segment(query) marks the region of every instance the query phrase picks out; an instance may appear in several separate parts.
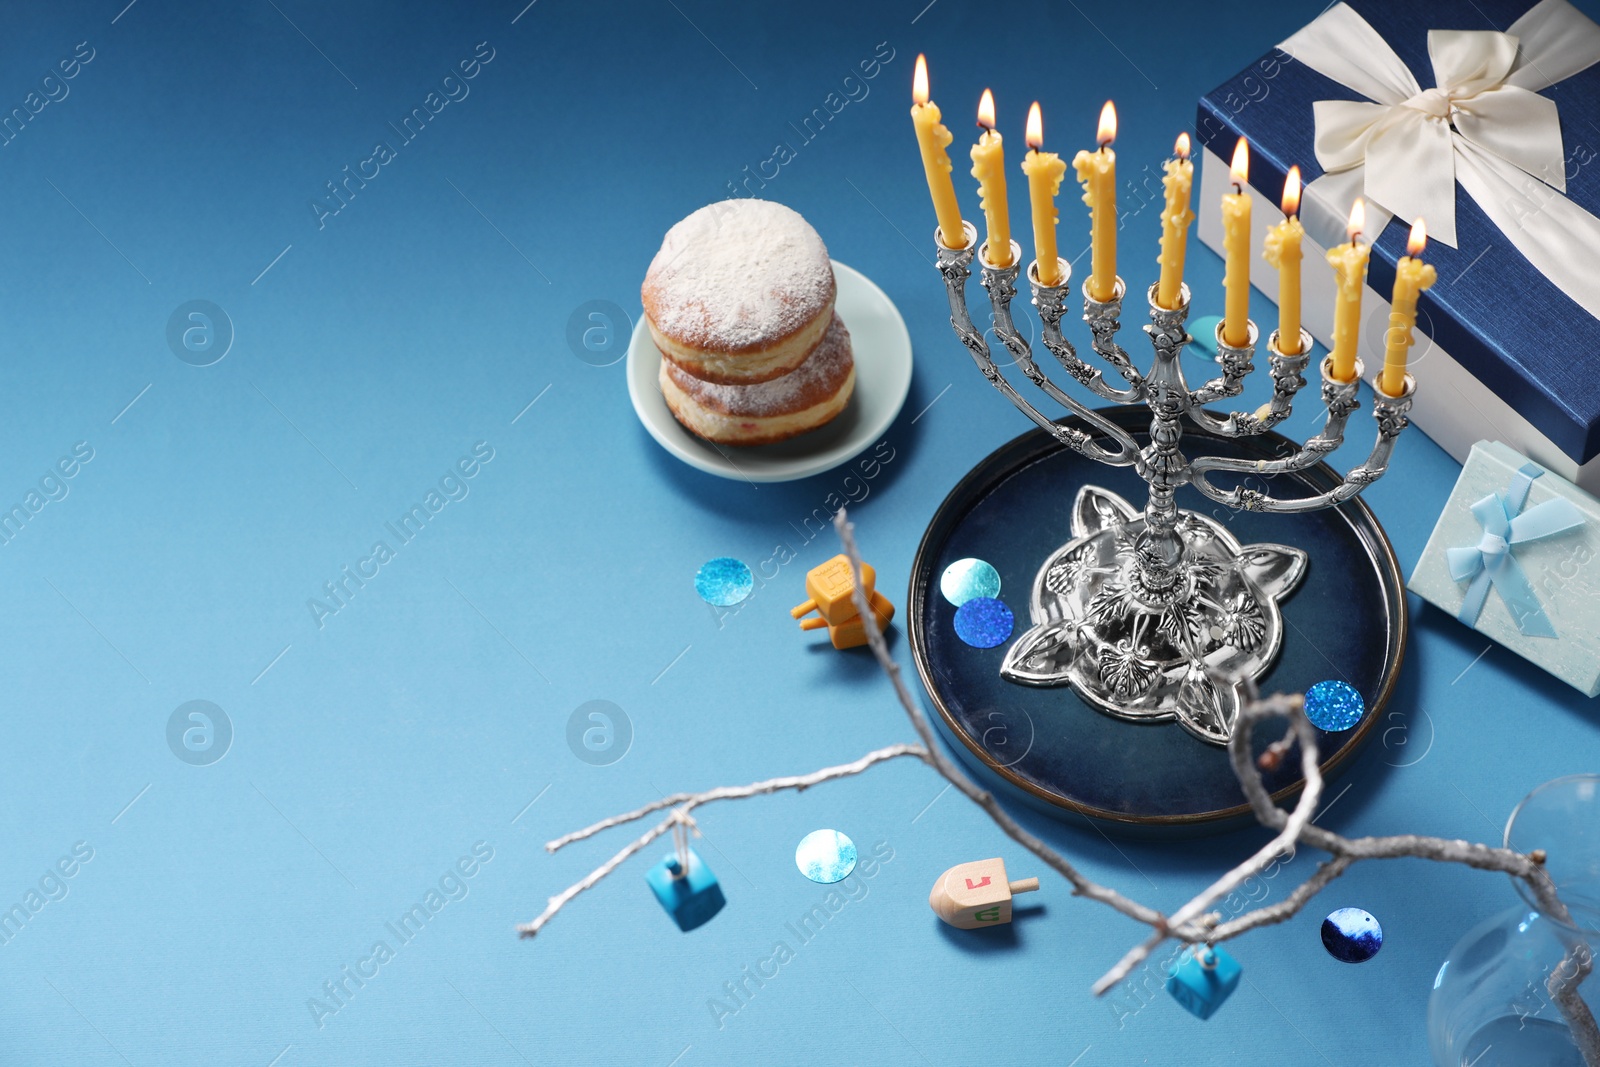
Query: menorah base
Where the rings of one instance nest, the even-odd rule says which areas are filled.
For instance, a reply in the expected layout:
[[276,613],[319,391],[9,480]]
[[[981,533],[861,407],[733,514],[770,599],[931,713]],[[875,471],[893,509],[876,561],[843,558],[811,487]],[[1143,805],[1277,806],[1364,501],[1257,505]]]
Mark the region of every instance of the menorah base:
[[1139,564],[1137,544],[1146,522],[1141,510],[1111,490],[1085,485],[1075,496],[1071,527],[1072,539],[1048,555],[1033,581],[1030,606],[1033,625],[1010,645],[999,672],[1010,681],[1037,686],[1071,685],[1083,699],[1110,715],[1138,722],[1176,722],[1202,741],[1225,746],[1243,701],[1276,661],[1284,632],[1278,601],[1299,586],[1309,560],[1304,550],[1277,544],[1242,545],[1220,521],[1197,512],[1180,509],[1176,529],[1184,549],[1174,582],[1151,589]]
[[[1036,429],[999,448],[969,471],[934,514],[913,562],[904,626],[935,722],[984,785],[1049,811],[1087,814],[1108,829],[1218,828],[1250,821],[1224,748],[1202,742],[1173,715],[1118,716],[1089,696],[1092,686],[1020,684],[1001,675],[1001,667],[1029,631],[1033,589],[1072,553],[1073,523],[1085,484],[1142,504],[1148,487],[1132,467],[1107,468]],[[1198,513],[1208,532],[1221,528],[1238,546],[1284,541],[1310,556],[1296,588],[1280,602],[1278,635],[1251,651],[1271,663],[1258,678],[1263,692],[1302,692],[1319,681],[1337,678],[1354,686],[1366,702],[1365,716],[1353,729],[1320,738],[1325,775],[1380,733],[1394,764],[1416,759],[1429,739],[1407,731],[1408,713],[1386,708],[1401,665],[1406,633],[1404,581],[1385,534],[1362,501],[1293,516],[1231,511],[1186,488],[1178,492],[1177,505]],[[1019,620],[1013,639],[991,650],[971,647],[953,629],[955,609],[940,592],[940,577],[952,561],[981,557],[1002,575],[1001,596]],[[1287,439],[1270,432],[1248,438],[1226,438],[1197,427],[1186,434],[1202,452],[1253,461],[1280,455]],[[1275,492],[1323,492],[1339,477],[1321,464],[1271,479]],[[1266,776],[1267,787],[1285,802],[1300,783],[1297,760],[1286,760]],[[1142,443],[1148,440],[1149,414],[1129,408],[1099,411]],[[1115,510],[1099,524],[1108,530],[1128,518]],[[1280,733],[1262,729],[1254,741],[1262,749]],[[1061,425],[1093,433],[1087,421],[1066,418]],[[1276,657],[1264,650],[1275,639]]]

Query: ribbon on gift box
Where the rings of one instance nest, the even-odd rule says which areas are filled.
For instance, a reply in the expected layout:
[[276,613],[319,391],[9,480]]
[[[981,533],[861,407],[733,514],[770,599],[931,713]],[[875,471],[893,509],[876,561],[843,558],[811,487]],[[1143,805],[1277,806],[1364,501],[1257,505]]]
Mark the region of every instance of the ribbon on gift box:
[[1571,501],[1557,496],[1523,511],[1533,480],[1545,473],[1539,466],[1528,462],[1514,474],[1506,491],[1492,493],[1470,506],[1484,531],[1477,546],[1447,549],[1448,571],[1457,582],[1471,580],[1457,618],[1469,626],[1475,625],[1492,587],[1500,593],[1522,635],[1554,638],[1558,636],[1512,550],[1514,546],[1557,534],[1584,525],[1584,515]]
[[1342,2],[1278,46],[1299,61],[1366,97],[1367,101],[1319,101],[1314,104],[1315,152],[1325,174],[1308,185],[1301,215],[1309,233],[1327,248],[1343,241],[1346,216],[1356,196],[1367,198],[1368,233],[1378,235],[1392,216],[1426,219],[1428,238],[1456,247],[1455,208],[1457,181],[1530,264],[1590,313],[1600,319],[1600,273],[1592,269],[1594,249],[1600,246],[1600,220],[1567,198],[1563,144],[1556,103],[1538,92],[1600,61],[1600,27],[1565,0],[1540,0],[1505,32],[1430,30],[1427,41],[1436,87],[1423,91],[1412,72],[1368,22]]

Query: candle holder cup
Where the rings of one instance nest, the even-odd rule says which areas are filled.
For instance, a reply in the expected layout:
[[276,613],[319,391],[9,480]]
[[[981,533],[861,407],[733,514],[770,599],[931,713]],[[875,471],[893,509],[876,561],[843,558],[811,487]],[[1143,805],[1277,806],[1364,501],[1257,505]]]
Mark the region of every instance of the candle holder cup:
[[[1154,360],[1143,372],[1116,341],[1127,284],[1118,276],[1111,299],[1082,301],[1093,352],[1117,374],[1119,384],[1081,358],[1060,329],[1070,288],[1070,265],[1058,259],[1059,285],[1040,284],[1037,260],[1023,269],[1019,245],[1013,241],[1011,267],[992,267],[971,223],[964,223],[966,247],[952,250],[935,234],[938,268],[947,286],[952,326],[987,380],[1027,417],[1063,446],[1104,465],[1133,467],[1149,488],[1142,510],[1116,493],[1088,484],[1079,489],[1072,509],[1071,538],[1044,558],[1031,588],[1031,627],[1008,648],[999,672],[1009,681],[1032,686],[1070,685],[1089,704],[1114,717],[1141,722],[1176,721],[1196,737],[1218,746],[1228,743],[1240,705],[1278,657],[1284,633],[1279,601],[1297,587],[1310,561],[1306,552],[1292,546],[1263,543],[1243,545],[1214,517],[1176,506],[1176,490],[1186,485],[1229,510],[1294,514],[1330,508],[1352,499],[1384,474],[1412,402],[1416,382],[1408,374],[1399,396],[1375,393],[1376,440],[1368,457],[1325,492],[1285,499],[1246,485],[1217,485],[1214,476],[1270,476],[1308,470],[1342,445],[1349,418],[1359,407],[1360,363],[1349,382],[1333,378],[1331,357],[1321,364],[1321,400],[1328,410],[1322,431],[1278,459],[1188,458],[1181,449],[1185,419],[1216,437],[1263,435],[1291,415],[1295,395],[1304,387],[1313,339],[1302,328],[1297,354],[1283,354],[1276,330],[1266,341],[1273,399],[1253,412],[1214,413],[1207,406],[1238,396],[1253,368],[1259,332],[1250,321],[1244,345],[1230,345],[1217,324],[1219,375],[1191,389],[1180,363],[1191,294],[1184,284],[1175,308],[1160,307],[1153,284],[1147,293]],[[1018,277],[1025,275],[1041,320],[1043,345],[1074,380],[1110,405],[1146,405],[1150,414],[1149,443],[1142,446],[1125,428],[1065,392],[1041,370],[1011,314]],[[975,258],[991,304],[996,335],[1028,381],[1091,429],[1060,425],[1023,396],[998,367],[967,306],[966,286]]]

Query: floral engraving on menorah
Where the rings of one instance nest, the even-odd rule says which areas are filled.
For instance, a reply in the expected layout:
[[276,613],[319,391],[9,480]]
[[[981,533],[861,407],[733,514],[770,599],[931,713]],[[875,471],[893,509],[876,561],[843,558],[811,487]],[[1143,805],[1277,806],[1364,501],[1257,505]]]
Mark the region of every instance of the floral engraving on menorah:
[[[1294,514],[1331,507],[1353,498],[1384,474],[1415,394],[1410,374],[1395,397],[1375,390],[1376,441],[1367,459],[1325,493],[1285,499],[1251,487],[1213,485],[1213,473],[1270,476],[1309,469],[1341,445],[1349,417],[1359,406],[1360,361],[1348,382],[1333,377],[1330,359],[1322,364],[1321,399],[1328,412],[1322,431],[1288,454],[1269,461],[1185,456],[1180,449],[1185,418],[1215,436],[1242,437],[1264,433],[1289,417],[1311,355],[1312,337],[1302,328],[1297,356],[1282,354],[1276,330],[1267,341],[1274,397],[1255,412],[1214,413],[1205,406],[1237,396],[1252,369],[1258,331],[1251,321],[1245,345],[1229,345],[1217,324],[1220,375],[1191,390],[1180,362],[1190,295],[1184,284],[1175,308],[1159,307],[1154,286],[1147,293],[1154,361],[1143,374],[1116,341],[1126,286],[1118,276],[1111,300],[1083,299],[1093,350],[1126,384],[1115,385],[1078,355],[1059,327],[1069,289],[1070,264],[1059,260],[1060,285],[1042,286],[1035,261],[1026,272],[1042,327],[1042,342],[1072,378],[1103,400],[1120,405],[1144,404],[1151,414],[1150,441],[1143,447],[1124,429],[1066,393],[1042,371],[1010,314],[1022,261],[1020,246],[1013,240],[1009,267],[992,267],[971,223],[963,222],[965,247],[953,250],[935,233],[939,270],[946,284],[954,328],[986,378],[1026,416],[1066,447],[1102,464],[1133,467],[1150,488],[1143,510],[1107,490],[1087,485],[1077,494],[1069,541],[1046,556],[1034,581],[1030,605],[1032,626],[1007,650],[1001,676],[1028,685],[1071,685],[1090,705],[1119,718],[1149,722],[1174,721],[1205,742],[1226,745],[1246,693],[1275,663],[1282,644],[1281,599],[1296,588],[1310,562],[1304,550],[1277,544],[1243,545],[1212,517],[1176,507],[1175,492],[1184,485],[1233,510]],[[966,285],[975,256],[992,306],[995,333],[1030,383],[1092,427],[1092,432],[1059,425],[1033,405],[1003,375],[967,308]]]

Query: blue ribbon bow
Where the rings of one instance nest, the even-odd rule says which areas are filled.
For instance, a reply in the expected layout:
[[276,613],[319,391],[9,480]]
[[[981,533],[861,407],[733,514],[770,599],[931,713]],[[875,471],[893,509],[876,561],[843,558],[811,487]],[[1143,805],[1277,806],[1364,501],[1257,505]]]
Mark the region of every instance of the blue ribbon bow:
[[1527,463],[1514,474],[1506,491],[1492,493],[1470,507],[1485,531],[1476,547],[1447,549],[1449,574],[1458,582],[1472,579],[1457,617],[1469,626],[1475,625],[1491,587],[1498,591],[1523,635],[1554,638],[1558,636],[1512,550],[1514,546],[1567,531],[1585,524],[1584,514],[1569,500],[1557,496],[1523,512],[1533,480],[1545,473],[1538,465]]

